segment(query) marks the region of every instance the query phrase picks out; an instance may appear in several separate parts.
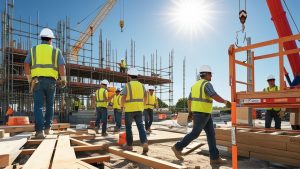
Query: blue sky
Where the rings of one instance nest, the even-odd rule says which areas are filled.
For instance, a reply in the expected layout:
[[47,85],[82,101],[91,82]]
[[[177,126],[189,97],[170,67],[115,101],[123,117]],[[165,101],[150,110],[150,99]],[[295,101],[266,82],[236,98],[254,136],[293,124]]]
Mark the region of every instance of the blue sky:
[[[169,22],[174,18],[165,14],[174,9],[175,3],[170,0],[125,0],[125,29],[123,33],[120,32],[119,24],[120,16],[120,7],[122,0],[119,1],[108,15],[100,26],[103,31],[103,37],[112,40],[112,48],[117,48],[119,53],[124,53],[126,49],[130,49],[130,39],[134,39],[136,43],[136,56],[137,64],[142,65],[142,55],[148,57],[157,49],[159,54],[163,59],[163,67],[166,67],[168,62],[168,54],[172,48],[175,52],[174,69],[174,105],[178,98],[182,98],[182,62],[185,55],[186,57],[186,93],[189,93],[190,88],[195,81],[195,72],[201,65],[206,64],[210,65],[213,70],[213,76],[212,83],[219,94],[226,99],[230,100],[230,90],[228,76],[228,59],[227,50],[230,44],[235,43],[235,32],[241,28],[238,17],[239,8],[238,5],[238,0],[204,0],[204,2],[213,2],[211,8],[214,12],[210,14],[209,22],[211,29],[204,25],[200,28],[202,33],[192,37],[187,32],[178,32],[178,24],[173,24]],[[66,0],[62,1],[56,0],[49,1],[33,0],[15,0],[15,17],[21,17],[27,19],[31,16],[32,20],[36,19],[36,14],[39,10],[40,23],[51,27],[55,27],[57,21],[63,19],[68,15],[71,19],[71,25],[75,26],[77,22],[86,16],[97,7],[105,1],[103,0]],[[252,0],[247,2],[247,7],[248,17],[246,23],[246,28],[247,36],[252,37],[252,43],[273,39],[278,37],[265,0]],[[270,74],[278,75],[277,59],[270,59],[266,61],[258,61],[255,74],[256,90],[261,90],[267,85],[265,78]],[[300,12],[299,14],[300,1],[296,0],[286,0],[296,22],[300,27]],[[294,25],[290,22],[293,33],[297,33]],[[246,74],[240,74],[240,76],[246,77]],[[84,30],[84,26],[78,28]],[[260,52],[267,52],[267,49]],[[287,14],[289,21],[290,16]]]

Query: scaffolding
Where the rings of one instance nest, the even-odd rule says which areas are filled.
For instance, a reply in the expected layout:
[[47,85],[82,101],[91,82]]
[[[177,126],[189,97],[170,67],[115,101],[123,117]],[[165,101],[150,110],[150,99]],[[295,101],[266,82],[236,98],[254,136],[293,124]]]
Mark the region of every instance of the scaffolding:
[[[105,79],[109,80],[112,86],[122,87],[128,81],[127,74],[123,73],[118,70],[118,61],[122,58],[118,56],[124,56],[129,67],[134,67],[138,69],[141,75],[137,78],[144,84],[156,86],[156,92],[162,101],[166,102],[170,107],[173,106],[173,64],[174,52],[172,49],[169,54],[169,63],[164,69],[162,66],[162,56],[158,57],[158,52],[156,49],[155,54],[150,54],[150,68],[144,54],[143,59],[143,66],[136,65],[135,41],[130,39],[130,57],[127,57],[127,50],[122,54],[117,48],[113,47],[111,40],[107,39],[103,40],[101,28],[99,30],[98,45],[94,44],[94,35],[91,36],[88,42],[84,44],[76,59],[70,55],[70,51],[77,41],[76,38],[85,33],[70,27],[70,18],[66,18],[57,22],[56,28],[52,28],[56,38],[52,45],[60,49],[65,59],[68,84],[66,88],[61,88],[57,86],[55,101],[55,112],[61,116],[64,121],[68,121],[68,115],[72,108],[72,102],[75,97],[79,97],[86,107],[85,109],[93,109],[95,105],[93,105],[95,92],[99,87],[100,80]],[[30,48],[35,45],[39,44],[41,40],[38,37],[40,30],[46,26],[39,24],[39,15],[38,11],[35,22],[31,18],[25,19],[21,17],[17,18],[14,15],[14,0],[8,0],[4,4],[5,8],[2,12],[1,23],[1,44],[0,67],[0,80],[1,88],[0,92],[1,112],[1,117],[4,117],[5,112],[9,104],[13,105],[14,110],[23,114],[31,116],[33,111],[33,101],[32,94],[29,93],[29,86],[24,71],[23,64]]]

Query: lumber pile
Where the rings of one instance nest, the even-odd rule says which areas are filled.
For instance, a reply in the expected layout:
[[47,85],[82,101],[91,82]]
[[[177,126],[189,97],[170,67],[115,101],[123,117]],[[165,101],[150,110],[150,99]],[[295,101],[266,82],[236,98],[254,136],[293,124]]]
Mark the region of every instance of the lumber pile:
[[[238,155],[240,156],[254,158],[262,160],[285,164],[295,166],[300,166],[300,132],[273,131],[271,130],[247,129],[238,129],[236,138],[237,142],[238,150]],[[228,150],[231,151],[231,128],[219,128],[214,131],[216,131],[216,136],[217,144],[223,146],[228,147]]]
[[[27,132],[31,132],[35,131],[35,129],[34,124],[31,124],[29,125],[10,126],[0,126],[0,130],[1,129],[5,131],[5,133],[10,133]],[[56,123],[58,124],[53,124],[51,128],[53,130],[55,130],[66,129],[70,127],[70,124],[68,123]]]

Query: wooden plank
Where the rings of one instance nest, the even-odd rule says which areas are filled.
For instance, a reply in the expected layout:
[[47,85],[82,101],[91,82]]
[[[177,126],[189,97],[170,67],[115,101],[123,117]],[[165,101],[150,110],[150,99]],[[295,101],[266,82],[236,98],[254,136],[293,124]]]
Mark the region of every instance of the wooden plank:
[[29,155],[33,154],[36,149],[22,149],[20,154],[23,155]]
[[33,140],[28,140],[26,144],[31,145],[35,145],[39,144],[44,140],[42,139],[31,139]]
[[296,152],[300,153],[300,144],[296,144],[288,143],[287,146],[287,151]]
[[92,144],[87,143],[83,141],[78,140],[73,138],[70,138],[71,143],[79,146],[92,146]]
[[[35,131],[35,128],[33,124],[29,124],[31,125],[14,126],[0,126],[0,129],[6,130],[4,131],[7,133],[24,132],[31,132]],[[64,129],[71,127],[69,123],[56,123],[58,124],[53,124],[52,127],[53,130]]]
[[75,146],[73,147],[75,152],[88,151],[103,150],[106,148],[102,145],[91,145],[87,146],[83,145],[84,146]]
[[145,165],[154,168],[172,169],[182,169],[187,168],[186,166],[182,166],[168,162],[162,160],[147,156],[142,155],[132,152],[128,151],[124,151],[116,147],[109,147],[108,150],[108,152],[125,158],[129,160],[144,164]]
[[76,161],[77,161],[74,149],[72,148],[70,143],[70,139],[69,135],[60,135],[58,138],[58,139],[55,152],[53,159],[52,165],[52,169],[62,169],[69,168],[69,169],[77,167],[76,166]]
[[276,157],[276,155],[270,155],[261,153],[251,152],[250,151],[250,156],[251,158],[255,158],[267,161],[273,161],[273,162],[285,164],[295,166],[300,166],[300,160],[296,159],[292,159],[290,158],[284,157],[280,154],[279,153]]
[[93,135],[70,135],[70,137],[78,140],[85,140],[83,139],[87,140],[90,140],[95,138],[97,136]]
[[57,135],[47,135],[45,139],[43,141],[38,147],[25,164],[24,163],[23,169],[47,169],[50,167],[50,163],[51,159],[54,149],[56,141]]
[[82,158],[78,159],[82,161],[90,164],[97,163],[110,162],[110,156],[108,155],[104,155],[100,156],[98,156],[90,157]]
[[206,145],[204,143],[200,143],[198,144],[192,148],[187,151],[183,152],[183,154],[184,156],[189,154],[199,148],[203,146],[204,145]]
[[22,133],[14,136],[10,138],[0,140],[0,168],[3,167],[5,167],[11,164],[17,157],[20,153],[21,152],[20,148],[25,145],[25,144],[32,134],[30,131],[30,133],[26,132],[27,133]]
[[76,164],[76,169],[98,169],[98,168],[91,165],[82,161],[79,160],[76,162],[77,166]]

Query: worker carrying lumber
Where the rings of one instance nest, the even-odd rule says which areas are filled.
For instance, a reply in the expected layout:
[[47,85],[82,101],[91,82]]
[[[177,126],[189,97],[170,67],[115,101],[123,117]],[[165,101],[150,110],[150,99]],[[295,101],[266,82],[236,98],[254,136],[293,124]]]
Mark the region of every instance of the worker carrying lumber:
[[119,131],[120,131],[121,127],[122,112],[121,109],[121,98],[120,91],[121,93],[121,88],[117,88],[116,93],[113,98],[112,103],[113,103],[114,117],[116,125],[116,130]]
[[175,144],[172,149],[178,159],[183,160],[182,153],[183,148],[185,147],[198,137],[203,129],[206,133],[209,148],[210,158],[210,164],[223,164],[227,161],[219,156],[219,152],[216,146],[215,131],[214,132],[213,122],[211,117],[211,113],[213,108],[213,100],[218,101],[216,102],[224,103],[227,107],[231,107],[231,103],[218,95],[210,82],[212,77],[212,72],[210,66],[206,65],[202,65],[200,69],[200,75],[201,79],[199,80],[192,86],[188,101],[188,111],[192,114],[193,122],[193,128],[191,132],[186,135],[183,139]]
[[[267,110],[265,116],[265,128],[271,128],[271,123],[273,118],[274,118],[275,124],[275,129],[281,129],[281,122],[280,113],[281,109],[279,108],[267,108]],[[279,90],[278,86],[275,85],[275,77],[273,75],[269,75],[267,78],[268,85],[269,85],[268,87],[263,89],[264,92],[274,92]]]
[[[45,134],[49,134],[51,129],[54,111],[54,103],[56,87],[56,81],[58,78],[58,74],[60,75],[62,87],[64,87],[67,83],[65,71],[65,61],[59,49],[52,46],[52,41],[55,37],[51,29],[45,28],[41,30],[40,35],[39,35],[42,41],[39,45],[32,47],[28,53],[24,63],[24,68],[27,79],[29,84],[31,84],[31,89],[33,94],[34,102],[34,110],[35,122],[36,138],[42,139],[45,138],[44,132],[45,130]],[[43,114],[44,96],[46,101],[46,107],[45,120]]]
[[11,105],[9,105],[7,109],[5,118],[5,122],[8,122],[10,116],[13,116],[14,111]]
[[108,103],[110,99],[108,96],[107,85],[109,84],[108,80],[105,79],[101,81],[100,87],[96,92],[96,110],[97,116],[96,114],[95,131],[98,135],[99,134],[100,122],[101,120],[102,126],[101,125],[102,130],[101,134],[102,136],[106,136],[108,135],[106,131],[107,129],[107,111]]
[[78,112],[80,104],[80,102],[79,98],[75,97],[74,100],[74,108],[75,112]]
[[145,127],[147,134],[149,134],[153,131],[151,131],[151,127],[153,120],[153,112],[154,106],[158,112],[159,105],[158,107],[158,103],[155,93],[154,95],[154,90],[155,90],[154,86],[149,86],[148,89],[147,96],[147,100],[145,106],[144,113],[145,123]]
[[144,85],[137,80],[138,74],[138,70],[134,68],[130,68],[128,71],[129,79],[130,81],[123,87],[122,94],[121,106],[122,112],[125,112],[125,119],[126,135],[126,139],[127,145],[123,147],[126,150],[132,151],[133,150],[132,146],[133,142],[132,127],[132,123],[133,119],[135,120],[139,133],[140,141],[143,147],[143,153],[147,153],[148,151],[148,145],[147,136],[144,127],[142,117],[142,113],[144,109],[144,104],[146,103],[147,95]]
[[127,66],[126,62],[124,58],[122,58],[120,62],[119,64],[118,62],[118,64],[120,68],[120,72],[125,73],[127,68]]

